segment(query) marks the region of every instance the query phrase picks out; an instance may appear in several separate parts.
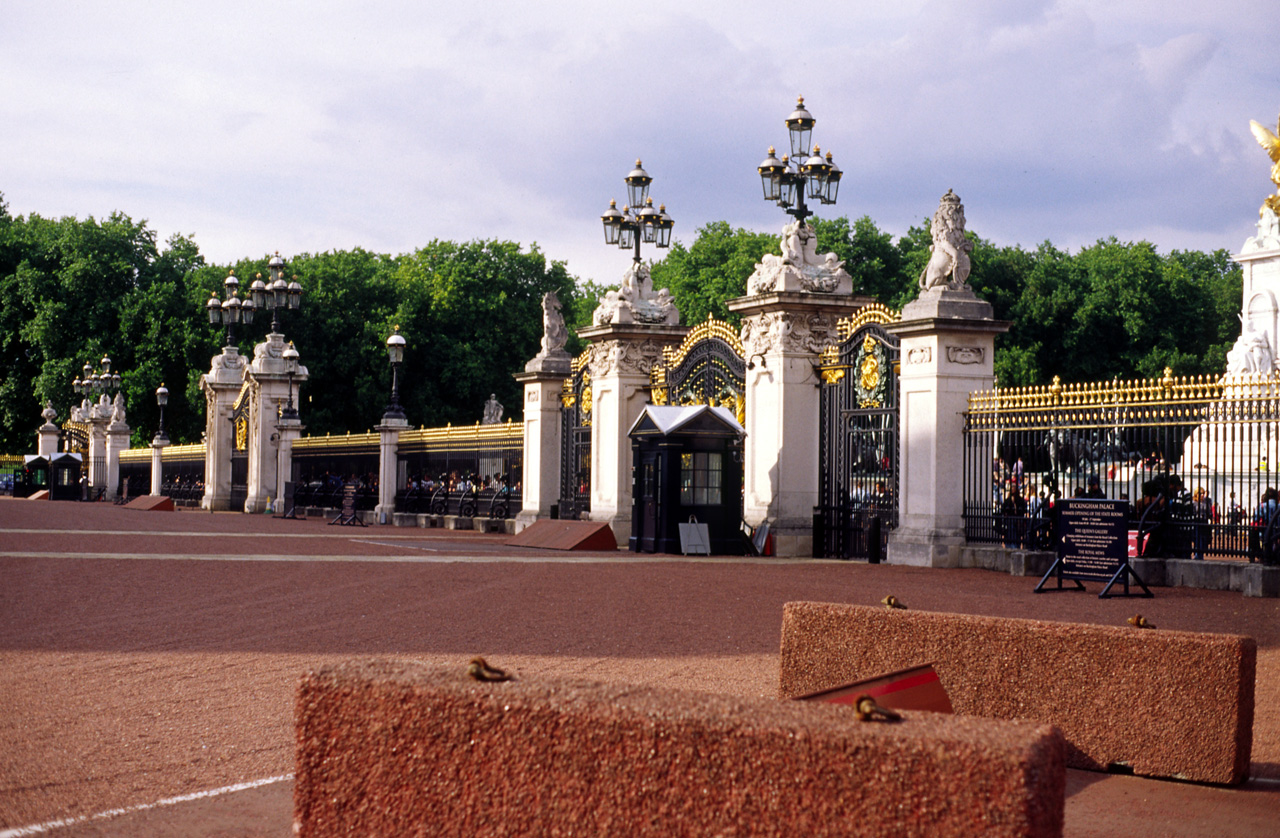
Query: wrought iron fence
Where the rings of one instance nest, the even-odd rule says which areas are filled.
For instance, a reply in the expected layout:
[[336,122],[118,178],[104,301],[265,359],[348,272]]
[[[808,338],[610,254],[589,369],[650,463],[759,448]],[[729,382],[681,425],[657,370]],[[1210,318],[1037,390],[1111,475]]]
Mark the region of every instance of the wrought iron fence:
[[[180,506],[198,506],[204,493],[205,461],[205,444],[175,445],[165,447],[162,452],[162,471],[161,494],[170,497]],[[152,448],[139,448],[122,452],[120,456],[117,496],[124,496],[126,485],[128,498],[149,494],[151,485]]]
[[0,455],[0,496],[11,496],[14,491],[14,487],[21,477],[24,461],[23,455]]
[[1160,379],[1063,385],[1057,377],[1049,387],[1000,389],[972,393],[964,420],[964,523],[968,541],[1049,549],[1053,502],[1059,497],[1103,497],[1129,501],[1135,551],[1144,556],[1272,560],[1277,517],[1276,467],[1280,454],[1280,376],[1235,375],[1215,382],[1202,377],[1176,378],[1168,368]]
[[400,435],[396,510],[402,512],[504,518],[518,514],[522,504],[523,425],[509,421],[505,423],[415,430]]

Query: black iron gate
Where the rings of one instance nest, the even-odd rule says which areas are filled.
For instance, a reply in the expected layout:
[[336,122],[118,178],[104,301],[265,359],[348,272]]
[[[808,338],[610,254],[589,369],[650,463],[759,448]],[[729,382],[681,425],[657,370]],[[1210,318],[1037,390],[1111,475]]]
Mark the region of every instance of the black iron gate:
[[732,412],[739,424],[745,424],[745,354],[738,336],[727,323],[709,318],[691,331],[677,349],[664,349],[662,361],[651,368],[652,402],[657,405],[707,405],[724,407]]
[[898,319],[898,313],[876,303],[839,322],[839,342],[826,349],[820,358],[819,479],[819,505],[815,510],[814,557],[882,559],[889,532],[898,525],[899,455],[899,391],[898,387],[899,339],[885,330],[884,325]]
[[561,463],[559,517],[565,519],[578,519],[590,509],[592,392],[589,364],[589,349],[573,360],[570,377],[565,380],[561,396]]
[[248,490],[249,419],[250,407],[249,389],[246,384],[233,405],[230,420],[232,424],[232,432],[229,509],[233,511],[244,511]]

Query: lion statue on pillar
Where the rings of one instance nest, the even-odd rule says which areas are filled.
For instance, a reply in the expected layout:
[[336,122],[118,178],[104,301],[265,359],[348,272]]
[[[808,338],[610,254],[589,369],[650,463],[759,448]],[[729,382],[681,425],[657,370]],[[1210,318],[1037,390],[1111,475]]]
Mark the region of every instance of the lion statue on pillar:
[[949,290],[970,290],[966,281],[972,264],[969,255],[974,245],[965,238],[965,221],[964,208],[958,196],[951,189],[941,198],[939,206],[933,217],[931,228],[933,242],[930,248],[931,256],[919,278],[919,286],[922,291],[934,288],[945,288]]

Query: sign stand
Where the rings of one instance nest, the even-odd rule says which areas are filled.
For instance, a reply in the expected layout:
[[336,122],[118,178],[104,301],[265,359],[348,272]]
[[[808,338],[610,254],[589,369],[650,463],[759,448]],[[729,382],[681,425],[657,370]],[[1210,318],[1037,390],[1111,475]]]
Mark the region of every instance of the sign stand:
[[358,516],[355,509],[355,496],[358,486],[353,482],[344,483],[341,512],[338,517],[329,522],[330,526],[334,525],[355,526],[366,527],[365,523]]
[[[1129,563],[1127,544],[1128,504],[1124,501],[1076,498],[1060,500],[1055,507],[1057,522],[1055,537],[1058,557],[1035,588],[1035,593],[1066,590],[1063,581],[1071,581],[1077,586],[1073,590],[1086,590],[1081,580],[1102,581],[1106,583],[1098,598],[1117,596],[1153,598],[1153,594]],[[1130,576],[1144,592],[1140,594],[1130,591]],[[1111,589],[1118,582],[1122,583],[1124,594],[1112,594]],[[1056,577],[1056,588],[1044,587],[1051,577]]]

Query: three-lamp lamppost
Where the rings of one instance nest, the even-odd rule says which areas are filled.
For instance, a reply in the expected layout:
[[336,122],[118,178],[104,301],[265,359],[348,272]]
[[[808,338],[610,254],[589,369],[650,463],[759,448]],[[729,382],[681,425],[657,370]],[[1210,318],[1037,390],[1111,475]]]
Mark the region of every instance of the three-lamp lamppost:
[[641,260],[640,251],[641,241],[654,244],[660,248],[669,248],[674,222],[663,204],[654,210],[652,199],[648,193],[652,177],[643,169],[641,161],[637,158],[635,168],[625,177],[628,193],[628,203],[621,211],[616,208],[616,200],[611,200],[609,209],[601,216],[606,243],[624,249],[634,249],[634,263],[639,264]]
[[799,97],[796,108],[785,121],[789,132],[790,152],[777,159],[775,148],[770,146],[767,157],[757,168],[762,180],[764,200],[774,201],[802,223],[813,214],[806,204],[806,197],[828,205],[836,202],[842,171],[834,162],[830,150],[823,158],[819,146],[815,144],[810,153],[809,144],[815,120],[805,107],[803,97]]

